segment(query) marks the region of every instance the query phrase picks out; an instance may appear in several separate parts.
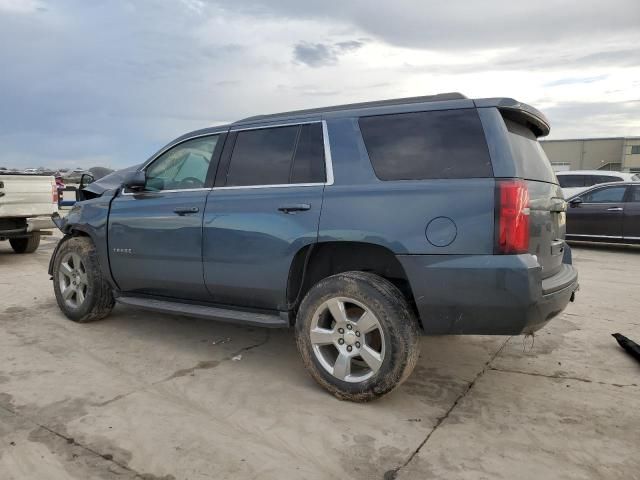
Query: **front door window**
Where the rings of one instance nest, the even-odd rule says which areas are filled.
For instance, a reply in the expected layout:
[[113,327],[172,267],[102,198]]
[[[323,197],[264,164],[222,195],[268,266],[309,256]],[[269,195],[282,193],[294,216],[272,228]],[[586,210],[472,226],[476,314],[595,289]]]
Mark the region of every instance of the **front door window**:
[[145,190],[151,191],[192,189],[204,187],[210,162],[218,139],[217,135],[189,140],[178,145],[159,156],[146,170],[146,179]]
[[581,196],[584,203],[618,203],[623,201],[624,195],[627,187],[622,186],[617,186],[615,187],[610,187],[598,189],[585,194]]

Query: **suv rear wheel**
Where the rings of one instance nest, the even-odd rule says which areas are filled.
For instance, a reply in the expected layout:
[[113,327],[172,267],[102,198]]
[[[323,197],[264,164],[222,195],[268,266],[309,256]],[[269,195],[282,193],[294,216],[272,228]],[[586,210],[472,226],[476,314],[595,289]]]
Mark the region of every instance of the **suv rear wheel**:
[[409,376],[417,361],[419,354],[419,333],[416,319],[403,295],[393,284],[374,274],[363,272],[346,272],[323,279],[308,292],[299,309],[296,326],[296,341],[305,366],[317,382],[340,399],[363,402],[379,397],[391,391]]
[[74,237],[63,241],[58,250],[54,261],[53,272],[54,290],[57,302],[60,308],[67,317],[76,322],[83,323],[101,319],[110,313],[114,305],[114,300],[110,286],[104,279],[93,243],[86,237]]
[[9,239],[10,244],[15,253],[21,254],[26,253],[32,253],[36,251],[39,246],[41,237],[40,232],[33,232],[29,237],[15,238]]

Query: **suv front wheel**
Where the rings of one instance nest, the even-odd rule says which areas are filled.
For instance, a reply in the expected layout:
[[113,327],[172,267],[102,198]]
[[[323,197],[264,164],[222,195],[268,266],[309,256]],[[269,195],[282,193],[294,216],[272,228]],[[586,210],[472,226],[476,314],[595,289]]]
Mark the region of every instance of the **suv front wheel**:
[[374,274],[354,271],[333,275],[322,280],[308,292],[301,304],[296,323],[296,341],[305,366],[319,384],[340,399],[363,402],[382,396],[395,388],[409,376],[418,360],[419,352],[419,331],[415,316],[402,293],[390,282]]
[[54,291],[59,307],[68,318],[76,322],[83,323],[101,319],[110,313],[114,305],[114,300],[110,286],[103,277],[94,244],[88,237],[73,237],[63,241],[58,250],[54,259],[53,272]]

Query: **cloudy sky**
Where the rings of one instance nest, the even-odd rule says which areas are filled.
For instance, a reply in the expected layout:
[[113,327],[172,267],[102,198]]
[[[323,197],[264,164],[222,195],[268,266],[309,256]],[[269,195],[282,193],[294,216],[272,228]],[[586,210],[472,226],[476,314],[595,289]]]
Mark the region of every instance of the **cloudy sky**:
[[351,102],[456,91],[471,97],[510,96],[533,105],[544,111],[552,122],[551,138],[640,135],[640,0],[439,1],[423,0],[333,0],[315,1],[291,0],[0,0],[0,167],[125,166],[141,162],[168,141],[186,131],[257,114]]

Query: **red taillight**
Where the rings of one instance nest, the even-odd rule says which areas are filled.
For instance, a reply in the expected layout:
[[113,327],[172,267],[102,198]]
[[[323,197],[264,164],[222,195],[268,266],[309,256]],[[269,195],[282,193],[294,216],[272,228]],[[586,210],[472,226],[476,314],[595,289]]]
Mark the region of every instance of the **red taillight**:
[[525,182],[521,180],[499,180],[497,184],[497,213],[496,217],[497,233],[496,237],[497,243],[497,253],[504,254],[512,254],[527,253],[529,245],[529,193]]
[[54,182],[52,184],[52,203],[58,204],[58,194],[57,185],[54,180]]

